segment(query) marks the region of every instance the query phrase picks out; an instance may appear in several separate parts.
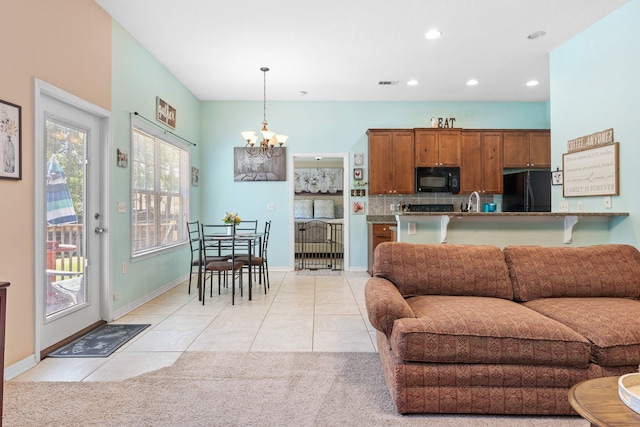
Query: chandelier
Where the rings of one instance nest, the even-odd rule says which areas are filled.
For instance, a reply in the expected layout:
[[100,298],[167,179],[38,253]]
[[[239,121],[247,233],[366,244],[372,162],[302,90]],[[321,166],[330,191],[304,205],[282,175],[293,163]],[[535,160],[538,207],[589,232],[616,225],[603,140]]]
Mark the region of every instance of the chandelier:
[[262,127],[261,131],[262,139],[258,145],[256,145],[258,137],[254,131],[244,131],[240,133],[247,142],[245,147],[248,154],[252,156],[257,156],[262,155],[268,158],[281,156],[285,151],[283,146],[288,137],[287,135],[277,134],[274,132],[268,130],[266,116],[266,73],[270,69],[266,67],[259,68],[263,72],[264,80],[264,90],[263,107],[264,117],[262,123]]

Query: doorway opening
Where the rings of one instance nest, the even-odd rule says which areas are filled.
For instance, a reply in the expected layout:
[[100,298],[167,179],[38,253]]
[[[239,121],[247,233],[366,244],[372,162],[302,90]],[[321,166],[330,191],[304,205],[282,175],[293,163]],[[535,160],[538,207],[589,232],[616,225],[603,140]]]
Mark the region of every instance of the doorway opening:
[[293,271],[330,272],[338,272],[349,268],[349,211],[347,207],[347,190],[349,181],[348,170],[348,153],[310,153],[293,155],[290,162],[291,189],[290,187],[292,224],[291,237],[291,264]]

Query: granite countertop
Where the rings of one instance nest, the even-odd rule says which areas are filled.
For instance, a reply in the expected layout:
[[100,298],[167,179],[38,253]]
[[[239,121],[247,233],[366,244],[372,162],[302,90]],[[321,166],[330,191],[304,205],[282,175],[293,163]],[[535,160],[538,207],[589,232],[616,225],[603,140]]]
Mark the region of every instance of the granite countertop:
[[622,216],[628,216],[629,212],[394,212],[393,218],[397,214],[409,216],[453,216],[457,217],[472,216],[507,216],[512,217],[516,216],[529,217],[553,217],[576,216],[580,217],[595,216],[605,217]]
[[378,223],[394,223],[394,225],[397,221],[395,217],[395,215],[367,215],[366,220],[369,223],[375,224]]
[[394,212],[393,215],[367,215],[366,219],[368,223],[393,223],[397,222],[396,217],[397,214],[404,216],[429,217],[438,217],[445,216],[461,218],[468,217],[559,217],[565,217],[569,216],[582,217],[608,217],[629,216],[629,212]]

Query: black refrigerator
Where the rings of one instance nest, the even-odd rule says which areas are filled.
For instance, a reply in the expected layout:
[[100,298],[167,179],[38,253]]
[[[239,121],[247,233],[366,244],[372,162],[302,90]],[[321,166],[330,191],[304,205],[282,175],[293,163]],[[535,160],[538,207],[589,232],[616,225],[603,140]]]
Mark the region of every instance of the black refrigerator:
[[504,175],[503,180],[503,189],[502,212],[551,212],[551,182],[550,171],[524,171]]

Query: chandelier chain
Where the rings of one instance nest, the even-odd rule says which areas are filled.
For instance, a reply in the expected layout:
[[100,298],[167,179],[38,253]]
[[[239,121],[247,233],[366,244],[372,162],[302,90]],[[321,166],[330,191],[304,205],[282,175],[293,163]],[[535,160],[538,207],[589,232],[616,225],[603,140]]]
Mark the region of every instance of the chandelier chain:
[[245,147],[248,154],[252,156],[263,156],[268,159],[272,157],[278,157],[284,154],[284,149],[283,145],[288,136],[269,131],[267,127],[266,108],[266,73],[270,69],[266,67],[261,67],[260,69],[263,73],[263,119],[261,132],[262,136],[262,140],[256,145],[257,137],[253,131],[244,131],[240,133],[247,142]]

